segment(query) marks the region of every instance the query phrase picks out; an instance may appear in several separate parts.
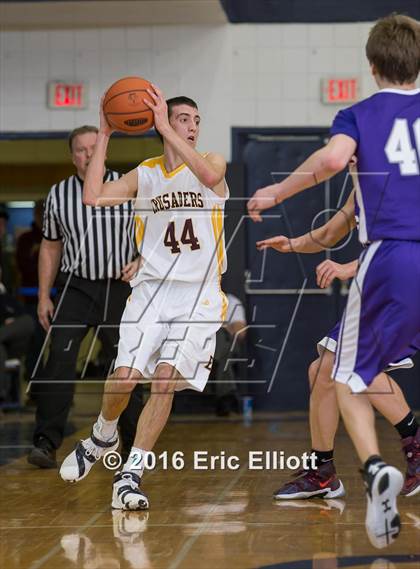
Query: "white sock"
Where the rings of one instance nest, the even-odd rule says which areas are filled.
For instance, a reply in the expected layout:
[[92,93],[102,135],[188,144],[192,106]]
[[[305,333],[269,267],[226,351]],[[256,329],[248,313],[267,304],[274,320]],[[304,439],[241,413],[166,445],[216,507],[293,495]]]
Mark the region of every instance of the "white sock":
[[143,473],[144,469],[144,460],[145,456],[149,451],[144,450],[133,446],[131,449],[129,456],[126,462],[123,467],[123,471],[129,472],[133,472],[141,477]]
[[102,413],[100,413],[96,422],[94,425],[93,430],[94,435],[98,437],[98,438],[107,442],[114,439],[116,434],[118,419],[112,420],[109,421],[103,418]]

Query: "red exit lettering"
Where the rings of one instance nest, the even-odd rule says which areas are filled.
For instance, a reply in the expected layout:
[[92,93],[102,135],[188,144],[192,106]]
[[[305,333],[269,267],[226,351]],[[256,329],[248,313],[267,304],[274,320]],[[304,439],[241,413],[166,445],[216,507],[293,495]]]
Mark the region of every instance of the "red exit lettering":
[[66,107],[79,108],[83,106],[83,84],[67,84],[59,83],[55,85],[54,100],[54,106],[59,107]]
[[324,94],[324,102],[334,103],[353,102],[357,100],[358,92],[357,78],[350,78],[348,79],[328,79],[326,83]]

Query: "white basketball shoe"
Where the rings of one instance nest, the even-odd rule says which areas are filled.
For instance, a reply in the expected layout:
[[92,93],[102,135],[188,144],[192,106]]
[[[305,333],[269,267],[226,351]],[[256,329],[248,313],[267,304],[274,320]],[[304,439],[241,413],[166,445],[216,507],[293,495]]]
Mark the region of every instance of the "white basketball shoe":
[[68,455],[63,462],[60,469],[60,475],[63,480],[70,482],[78,482],[87,476],[94,465],[108,452],[114,451],[118,448],[119,442],[117,431],[112,441],[102,441],[92,433],[89,438],[78,442],[73,452]]
[[112,502],[112,508],[122,510],[145,510],[149,508],[149,501],[147,497],[140,489],[141,478],[133,472],[127,471],[121,471],[114,476]]
[[402,489],[404,480],[403,476],[399,470],[383,462],[379,462],[370,466],[367,472],[363,472],[363,476],[366,488],[367,508],[365,524],[369,539],[374,546],[378,548],[382,548],[386,547],[395,541],[400,532],[401,526],[400,517],[398,512],[396,499]]

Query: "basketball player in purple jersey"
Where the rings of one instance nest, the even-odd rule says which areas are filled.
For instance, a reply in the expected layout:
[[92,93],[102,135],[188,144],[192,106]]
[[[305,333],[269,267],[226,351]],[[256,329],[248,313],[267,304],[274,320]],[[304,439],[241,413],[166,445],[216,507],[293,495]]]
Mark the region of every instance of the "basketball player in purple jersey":
[[290,176],[280,183],[258,190],[247,204],[250,215],[254,221],[262,221],[261,212],[310,187],[330,178],[345,167],[353,155],[357,155],[360,187],[357,197],[360,208],[360,241],[368,246],[361,255],[357,274],[350,288],[346,309],[342,319],[333,373],[340,410],[347,429],[362,462],[367,499],[366,529],[371,542],[377,547],[385,547],[399,535],[401,525],[395,500],[403,485],[403,476],[397,469],[386,464],[380,456],[374,424],[374,413],[367,395],[363,393],[390,361],[394,361],[411,343],[420,328],[420,93],[415,84],[420,68],[420,24],[411,18],[400,15],[391,15],[378,21],[371,30],[365,51],[380,92],[338,113],[333,123],[329,143],[310,157]]
[[[317,345],[319,357],[309,365],[308,376],[310,387],[310,404],[309,417],[312,451],[316,458],[316,469],[301,471],[274,493],[274,498],[278,500],[296,500],[317,497],[327,499],[340,497],[345,494],[344,485],[337,475],[333,459],[335,437],[339,422],[339,413],[333,380],[331,379],[340,326],[340,320],[334,327]],[[369,388],[366,392],[373,406],[395,427],[401,438],[402,449],[406,460],[407,466],[404,484],[401,494],[410,497],[420,492],[420,428],[414,415],[408,405],[400,388],[391,377],[384,372],[376,377],[373,393]],[[281,253],[316,253],[333,247],[347,235],[356,225],[358,210],[353,191],[344,205],[326,224],[301,236],[291,238],[281,235],[257,242],[257,249],[262,250],[270,247]],[[355,276],[358,265],[358,260],[343,264],[327,260],[317,265],[317,284],[322,288],[327,288],[335,278],[345,281]],[[400,369],[413,367],[413,362],[409,356],[420,350],[420,332],[411,347],[400,355],[395,363],[390,363],[385,371],[393,371]],[[357,185],[357,175],[353,179]]]

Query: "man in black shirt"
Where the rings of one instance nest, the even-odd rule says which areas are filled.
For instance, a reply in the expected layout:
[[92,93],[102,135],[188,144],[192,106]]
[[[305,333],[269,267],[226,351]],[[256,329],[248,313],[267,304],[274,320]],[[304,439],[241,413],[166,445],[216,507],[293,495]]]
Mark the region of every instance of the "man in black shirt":
[[[34,446],[28,457],[28,462],[42,468],[56,468],[56,450],[60,447],[74,394],[77,359],[81,342],[91,327],[96,329],[95,339],[100,338],[113,363],[119,336],[119,323],[130,289],[127,283],[134,275],[138,266],[134,234],[134,215],[131,202],[115,207],[93,207],[84,205],[82,201],[83,182],[97,137],[97,127],[83,126],[71,132],[69,139],[70,152],[77,173],[53,186],[48,194],[45,207],[42,239],[39,257],[39,288],[38,317],[50,340],[48,361],[39,375],[35,370],[37,386],[37,407]],[[141,387],[137,386],[125,413],[119,418],[124,452],[131,448],[141,404]],[[117,179],[119,174],[105,169],[104,181]],[[57,293],[53,304],[50,294],[55,282]]]

